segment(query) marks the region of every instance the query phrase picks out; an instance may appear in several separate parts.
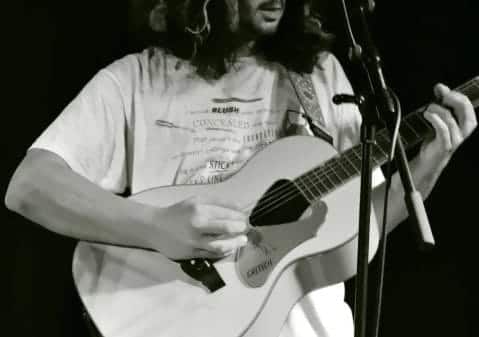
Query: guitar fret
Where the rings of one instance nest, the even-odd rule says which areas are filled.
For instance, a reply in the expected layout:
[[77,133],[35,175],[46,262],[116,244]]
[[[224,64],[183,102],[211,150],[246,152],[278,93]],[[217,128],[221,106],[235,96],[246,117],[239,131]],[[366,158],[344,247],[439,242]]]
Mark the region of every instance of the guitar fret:
[[333,182],[329,179],[328,174],[329,173],[325,171],[327,170],[321,170],[323,171],[322,174],[321,181],[327,186],[328,190],[328,191],[334,189],[335,186]]
[[416,118],[415,119],[416,125],[419,130],[420,133],[424,135],[427,135],[433,130],[428,121],[424,119],[425,118],[421,115],[415,115]]
[[403,145],[407,147],[409,147],[411,143],[410,143],[408,139],[404,137],[404,136],[401,132],[400,130],[399,137],[400,138]]
[[352,171],[355,173],[359,173],[360,171],[360,169],[355,166],[350,160],[347,155],[347,153],[344,154],[345,162],[345,163],[349,164],[350,167],[352,167]]
[[319,171],[318,173],[317,171],[318,177],[318,184],[324,189],[324,193],[326,193],[330,191],[331,189],[332,188],[328,186],[325,181],[320,174],[323,171]]
[[[308,191],[310,193],[311,199],[313,202],[320,193],[316,192],[313,190],[314,185],[312,183],[311,185],[311,180],[307,174],[302,180],[304,186]],[[305,178],[307,179],[304,179]]]
[[359,169],[361,168],[362,160],[362,154],[357,152],[362,150],[361,149],[360,147],[356,147],[351,149],[350,153],[353,155],[348,158],[349,159],[355,164],[356,164]]
[[420,136],[414,129],[410,122],[408,118],[406,118],[403,123],[407,128],[408,129],[413,133],[416,138],[420,138]]
[[409,128],[415,134],[417,139],[421,139],[421,133],[420,131],[416,129],[416,123],[414,123],[414,120],[418,118],[416,115],[409,115],[405,120],[404,122]]
[[472,94],[477,94],[477,89],[479,89],[479,83],[475,81],[462,92],[465,94],[469,94],[474,95]]
[[463,89],[462,92],[464,94],[468,96],[471,95],[473,95],[479,87],[477,84],[474,83],[469,86]]
[[374,144],[372,148],[372,157],[374,161],[375,161],[377,165],[380,165],[385,158],[385,154],[377,144]]
[[379,148],[386,154],[389,150],[390,145],[390,141],[389,137],[386,133],[386,130],[384,129],[377,133],[376,139],[376,143]]
[[463,94],[467,94],[467,93],[471,94],[471,95],[476,93],[479,88],[479,83],[477,79],[474,79],[456,88],[456,90],[462,92]]
[[381,147],[377,139],[376,138],[376,143],[374,148],[379,150],[380,152],[381,157],[383,158],[387,158],[388,156],[387,152]]
[[417,119],[419,119],[419,116],[415,115],[409,115],[407,119],[408,124],[412,131],[413,130],[418,136],[419,141],[422,137],[421,133],[422,133],[424,132],[424,130],[421,132],[421,128],[418,124]]
[[362,156],[363,155],[359,152],[360,148],[358,147],[354,147],[356,148],[353,148],[351,152],[354,154],[357,159],[361,160]]
[[344,166],[343,166],[341,161],[340,158],[335,158],[335,160],[334,160],[337,164],[337,170],[341,180],[345,181],[349,178],[354,175],[354,171],[353,173],[348,172]]
[[418,138],[418,136],[416,132],[410,127],[408,121],[404,120],[401,126],[400,131],[401,135],[403,138],[403,143],[406,144],[412,144],[416,142]]
[[317,180],[315,177],[314,171],[312,171],[312,174],[306,174],[305,177],[307,178],[308,182],[308,186],[314,196],[314,199],[320,197],[322,194],[327,192],[326,190],[324,191],[321,190],[319,184],[315,183],[315,180]]
[[477,94],[475,95],[479,94],[477,93],[477,89],[479,89],[479,80],[475,79],[472,82],[472,86],[471,91],[472,91],[471,95],[473,94]]
[[338,182],[338,178],[336,174],[335,176],[335,172],[334,168],[328,165],[326,165],[327,169],[328,169],[327,176],[329,180],[330,180],[334,187],[338,186],[341,182],[340,179]]
[[326,183],[324,178],[323,167],[324,166],[322,166],[315,170],[314,174],[318,183],[319,186],[321,186],[325,193],[329,192],[331,189]]
[[476,77],[476,78],[457,88],[456,90],[461,91],[464,95],[468,96],[472,103],[475,109],[479,106],[479,78]]
[[375,157],[374,156],[374,145],[373,145],[371,153],[371,156],[370,157],[373,162],[373,164],[377,165],[379,163]]
[[315,197],[309,190],[307,186],[304,182],[302,177],[299,177],[292,182],[294,182],[296,186],[305,198],[310,204],[314,201]]
[[331,179],[333,182],[335,186],[340,186],[343,181],[336,171],[337,171],[337,167],[335,167],[334,163],[336,162],[332,161],[328,161],[326,164],[326,165],[331,173]]

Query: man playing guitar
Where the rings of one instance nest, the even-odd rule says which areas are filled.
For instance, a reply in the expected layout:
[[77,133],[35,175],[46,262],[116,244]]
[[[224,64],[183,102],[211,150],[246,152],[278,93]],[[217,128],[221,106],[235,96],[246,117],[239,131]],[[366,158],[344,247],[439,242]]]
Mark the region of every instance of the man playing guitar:
[[[340,153],[358,143],[361,120],[357,107],[351,104],[336,106],[331,102],[335,94],[352,93],[352,89],[338,61],[327,49],[329,37],[323,30],[309,0],[160,0],[150,15],[152,27],[160,32],[158,45],[137,54],[126,56],[101,70],[32,145],[12,179],[6,197],[7,207],[52,231],[81,240],[154,250],[173,260],[196,258],[218,259],[230,255],[248,242],[248,215],[236,204],[224,201],[221,195],[204,198],[194,197],[163,208],[144,204],[118,196],[128,190],[133,194],[159,186],[218,183],[227,179],[240,169],[252,155],[270,143],[284,136],[291,123],[302,124],[300,104],[288,76],[288,71],[310,74],[322,113],[319,125],[329,136],[332,144]],[[430,104],[423,115],[435,129],[435,138],[423,144],[419,153],[410,163],[414,180],[423,197],[427,197],[454,152],[477,126],[472,103],[463,95],[439,83],[434,89],[436,103]],[[342,284],[315,291],[308,295],[314,305],[307,307],[299,303],[291,312],[282,329],[281,336],[352,336],[352,314],[344,300],[344,290]],[[389,231],[406,218],[402,186],[397,174],[393,178],[390,196]],[[382,218],[384,183],[373,189],[373,208],[378,219]],[[288,158],[278,158],[279,165],[288,165]]]

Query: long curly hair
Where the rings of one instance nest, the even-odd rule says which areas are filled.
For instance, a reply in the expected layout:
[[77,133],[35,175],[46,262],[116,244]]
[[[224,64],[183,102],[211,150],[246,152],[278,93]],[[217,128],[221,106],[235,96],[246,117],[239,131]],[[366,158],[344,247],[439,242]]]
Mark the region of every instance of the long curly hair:
[[[236,49],[233,29],[237,23],[237,0],[151,0],[150,4],[157,15],[150,15],[150,25],[155,32],[155,43],[180,58],[189,60],[196,68],[198,73],[205,78],[218,78],[225,74],[236,57]],[[255,44],[254,52],[262,56],[265,60],[280,63],[288,69],[301,73],[311,73],[318,60],[320,52],[329,48],[333,39],[333,35],[326,32],[322,27],[317,4],[317,0],[287,0],[284,14],[275,33],[261,38]]]

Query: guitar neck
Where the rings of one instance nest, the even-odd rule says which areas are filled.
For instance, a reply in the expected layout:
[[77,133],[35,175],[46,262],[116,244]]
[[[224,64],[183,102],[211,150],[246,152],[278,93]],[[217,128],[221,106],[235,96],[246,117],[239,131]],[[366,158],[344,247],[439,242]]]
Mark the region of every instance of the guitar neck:
[[[340,155],[327,161],[321,165],[295,179],[296,184],[309,200],[314,200],[327,194],[351,179],[360,174],[361,165],[362,149],[362,145],[357,145],[344,152]],[[400,127],[400,136],[405,148],[408,149],[417,145],[426,139],[434,137],[434,129],[423,116],[424,106],[414,112],[407,115],[403,120]],[[375,166],[379,166],[383,164],[387,161],[391,143],[389,132],[385,129],[381,129],[376,136],[376,144],[373,146],[372,157]],[[479,105],[479,76],[454,89],[468,97],[476,109]]]

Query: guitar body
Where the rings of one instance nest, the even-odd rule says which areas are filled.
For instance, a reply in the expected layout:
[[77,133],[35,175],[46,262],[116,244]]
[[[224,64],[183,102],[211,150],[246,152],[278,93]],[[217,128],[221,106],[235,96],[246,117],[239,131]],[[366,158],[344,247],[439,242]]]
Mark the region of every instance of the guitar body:
[[[213,264],[226,285],[212,293],[203,284],[184,273],[179,264],[158,253],[141,250],[80,242],[75,252],[73,266],[74,280],[85,307],[104,337],[260,337],[277,337],[290,310],[304,295],[315,289],[341,282],[353,276],[356,270],[356,244],[359,207],[359,178],[354,178],[321,199],[328,208],[315,203],[295,220],[271,226],[258,226],[257,234],[263,239],[258,243],[250,243],[236,254]],[[267,191],[280,180],[291,180],[338,154],[331,146],[314,137],[295,136],[279,140],[259,152],[236,174],[224,182],[211,185],[188,185],[165,187],[144,191],[132,197],[135,201],[164,207],[193,196],[204,195],[219,195],[225,200],[230,200],[251,210]],[[375,253],[378,239],[377,225],[372,215],[370,257]],[[262,258],[258,252],[266,254]]]

